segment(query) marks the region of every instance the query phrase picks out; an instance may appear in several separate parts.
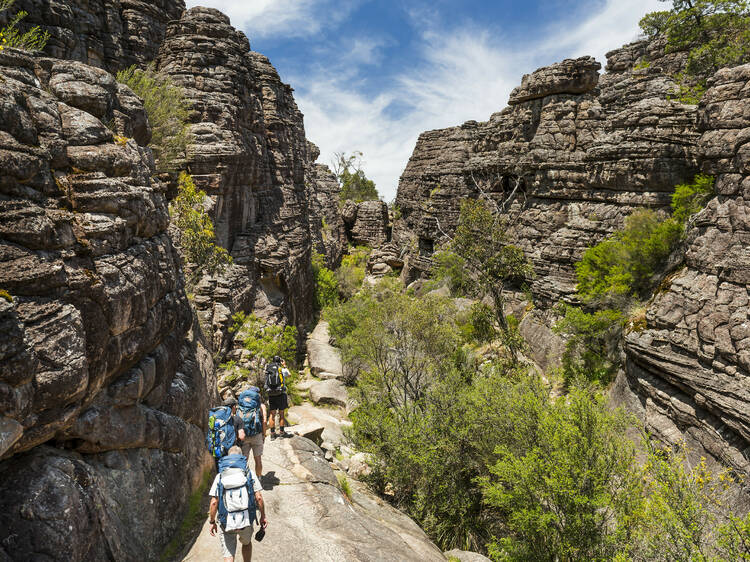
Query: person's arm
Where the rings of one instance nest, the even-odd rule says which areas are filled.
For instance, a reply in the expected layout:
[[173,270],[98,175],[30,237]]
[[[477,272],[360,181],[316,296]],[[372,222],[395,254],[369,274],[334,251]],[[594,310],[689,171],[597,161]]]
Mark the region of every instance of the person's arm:
[[211,536],[215,536],[217,529],[217,524],[216,519],[218,508],[218,497],[212,497],[210,503],[209,512],[210,532]]
[[261,404],[262,424],[262,434],[264,439],[265,439],[267,432],[267,426],[266,421],[267,413],[265,404]]
[[266,518],[264,502],[262,496],[262,495],[259,491],[255,491],[255,498],[256,504],[261,513],[261,517],[260,522],[261,527],[265,529],[268,523]]
[[244,429],[244,422],[241,417],[235,415],[234,420],[235,426],[237,430],[237,434],[239,441],[244,442],[246,436]]

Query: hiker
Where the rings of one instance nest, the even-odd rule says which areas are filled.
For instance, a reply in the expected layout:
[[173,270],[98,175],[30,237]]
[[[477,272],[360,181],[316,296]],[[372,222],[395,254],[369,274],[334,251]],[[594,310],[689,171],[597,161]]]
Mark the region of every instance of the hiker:
[[250,562],[252,554],[253,523],[257,520],[256,510],[260,511],[260,527],[255,540],[262,541],[267,525],[264,502],[261,493],[262,488],[258,479],[249,468],[247,458],[243,455],[240,447],[236,445],[230,448],[227,455],[219,463],[220,471],[215,478],[209,493],[210,498],[209,519],[211,536],[216,536],[219,524],[221,528],[220,539],[223,552],[224,562],[234,562],[238,538],[242,545],[241,549],[244,562]]
[[285,419],[285,411],[288,407],[288,399],[286,390],[285,380],[289,376],[289,372],[284,361],[278,356],[274,356],[272,362],[266,366],[266,377],[265,388],[269,401],[268,426],[270,427],[271,439],[276,439],[275,422],[277,412],[279,416],[279,436],[284,437],[291,437],[291,434],[285,431],[286,420]]
[[241,443],[245,438],[244,421],[236,414],[237,404],[237,400],[232,397],[225,399],[222,406],[209,410],[209,417],[208,430],[206,438],[206,442],[209,451],[214,459],[216,469],[218,474],[219,468],[219,461],[223,456],[227,455],[230,448],[235,445],[238,439]]
[[241,444],[242,452],[249,461],[251,450],[254,459],[256,476],[260,479],[262,475],[262,458],[266,428],[266,408],[261,399],[259,388],[254,386],[241,392],[238,399],[239,416],[242,420],[245,437]]

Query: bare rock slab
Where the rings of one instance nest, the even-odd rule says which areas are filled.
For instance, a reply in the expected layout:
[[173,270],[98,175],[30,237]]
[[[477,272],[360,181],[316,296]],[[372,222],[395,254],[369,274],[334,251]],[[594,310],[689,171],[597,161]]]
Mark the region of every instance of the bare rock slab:
[[348,394],[346,388],[342,382],[334,379],[330,379],[322,381],[317,381],[310,386],[310,399],[317,405],[329,405],[346,407],[348,402]]
[[490,562],[490,559],[480,554],[473,552],[454,549],[455,550],[447,551],[444,553],[447,558],[455,558],[463,562]]
[[326,378],[340,378],[343,374],[343,368],[339,350],[329,344],[328,323],[321,321],[312,332],[307,340],[308,360],[311,372],[317,376],[321,376],[324,372]]

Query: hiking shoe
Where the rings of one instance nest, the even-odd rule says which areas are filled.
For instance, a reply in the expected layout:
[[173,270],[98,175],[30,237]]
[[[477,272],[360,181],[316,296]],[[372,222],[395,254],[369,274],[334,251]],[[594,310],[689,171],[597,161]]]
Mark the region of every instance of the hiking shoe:
[[294,435],[291,433],[283,430],[280,432],[280,436],[286,438],[290,438]]
[[271,439],[274,440],[277,438],[277,435],[275,431],[271,431]]

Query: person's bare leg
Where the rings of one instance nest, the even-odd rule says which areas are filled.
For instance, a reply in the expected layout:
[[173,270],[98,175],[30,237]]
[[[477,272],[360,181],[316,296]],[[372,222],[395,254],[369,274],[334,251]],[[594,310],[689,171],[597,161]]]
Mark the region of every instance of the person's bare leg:
[[275,427],[276,410],[270,410],[269,413],[268,417],[267,424],[271,432],[275,432]]
[[242,552],[243,562],[250,562],[252,557],[252,542],[251,542],[246,545],[242,544]]
[[285,416],[285,410],[279,410],[279,421],[280,431],[284,432],[284,429],[286,425]]
[[259,479],[260,478],[262,474],[262,457],[260,456],[256,456],[254,457],[255,465],[255,469],[256,475]]

